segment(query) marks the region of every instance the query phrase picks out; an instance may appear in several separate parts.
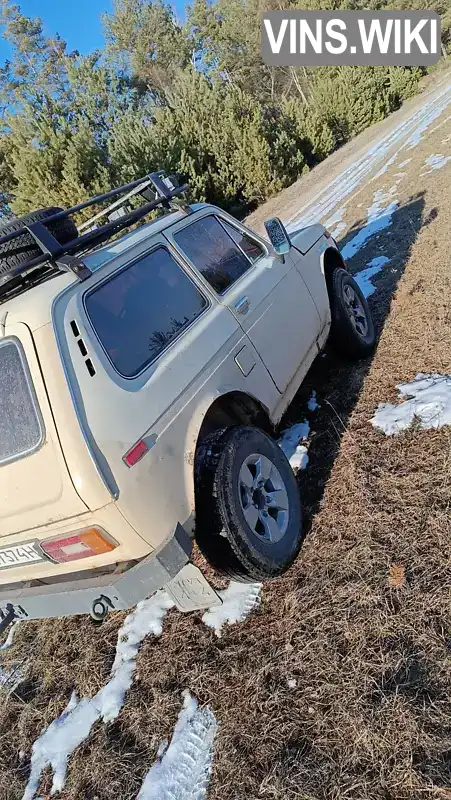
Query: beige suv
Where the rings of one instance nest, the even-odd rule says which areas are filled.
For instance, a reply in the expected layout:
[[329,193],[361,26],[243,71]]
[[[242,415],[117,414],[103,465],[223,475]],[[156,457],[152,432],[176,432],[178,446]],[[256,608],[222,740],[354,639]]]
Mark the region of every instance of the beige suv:
[[[260,580],[281,575],[295,559],[303,537],[298,487],[287,460],[270,434],[329,336],[346,357],[368,356],[374,344],[374,331],[367,303],[345,267],[334,240],[320,224],[288,235],[278,219],[267,221],[268,242],[220,209],[207,204],[183,205],[174,199],[185,190],[157,173],[65,211],[50,208],[2,224],[0,243],[0,602],[2,627],[15,618],[33,618],[88,613],[100,621],[110,609],[126,609],[164,585],[182,611],[206,607],[221,601],[191,560],[192,536],[215,569],[240,580]],[[77,230],[71,215],[116,196],[120,199]],[[166,213],[139,227],[134,224],[159,207]],[[117,233],[132,225],[133,231],[119,237]],[[99,226],[103,213],[110,221]]]

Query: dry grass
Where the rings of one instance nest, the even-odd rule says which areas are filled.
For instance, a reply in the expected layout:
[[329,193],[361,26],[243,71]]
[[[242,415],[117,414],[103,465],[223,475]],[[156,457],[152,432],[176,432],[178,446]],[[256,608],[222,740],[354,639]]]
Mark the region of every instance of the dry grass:
[[[314,365],[286,420],[302,418],[311,389],[315,387],[321,407],[314,418],[310,468],[299,476],[309,531],[300,559],[287,576],[264,587],[261,608],[244,624],[228,628],[220,640],[200,622],[200,615],[169,613],[162,638],[145,640],[138,661],[136,678],[119,719],[111,725],[99,724],[71,759],[64,800],[132,800],[155,756],[159,741],[170,734],[180,707],[180,692],[186,687],[214,709],[220,723],[209,800],[410,800],[451,798],[451,525],[450,521],[451,429],[408,432],[396,438],[385,437],[368,423],[378,403],[396,399],[395,385],[422,371],[451,372],[450,254],[449,237],[451,217],[450,168],[418,178],[425,156],[444,151],[440,141],[450,130],[449,123],[414,150],[408,176],[400,186],[401,207],[392,220],[391,235],[371,240],[351,267],[355,269],[382,252],[393,260],[380,279],[373,309],[381,336],[373,361],[351,369],[329,354]],[[42,729],[64,708],[74,687],[81,695],[91,695],[106,681],[114,654],[116,634],[123,615],[114,615],[98,630],[85,619],[23,624],[10,657],[31,656],[30,677],[1,708],[1,800],[19,800],[26,782],[31,745]],[[391,185],[391,172],[364,189],[356,202],[368,207],[375,189]],[[360,208],[350,203],[345,216],[359,227]],[[43,777],[41,795],[50,789],[49,776]]]

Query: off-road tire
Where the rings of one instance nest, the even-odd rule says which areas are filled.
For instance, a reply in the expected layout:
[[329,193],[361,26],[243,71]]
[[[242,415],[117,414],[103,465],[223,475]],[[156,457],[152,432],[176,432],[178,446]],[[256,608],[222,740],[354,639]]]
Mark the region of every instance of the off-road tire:
[[[206,437],[198,451],[196,461],[196,541],[202,553],[217,572],[240,582],[253,582],[279,577],[290,567],[298,554],[303,540],[301,506],[299,492],[295,477],[286,456],[276,442],[259,429],[251,427],[235,427],[216,432]],[[240,498],[239,479],[240,470],[247,457],[257,452],[270,460],[282,479],[288,500],[288,526],[278,542],[268,542],[256,535],[247,523]]]
[[[0,245],[0,276],[4,276],[26,262],[40,255],[41,251],[30,234],[28,232]],[[61,208],[56,207],[38,210],[14,220],[8,221],[0,227],[0,236],[4,236],[21,228],[25,224],[39,221],[44,223],[47,218],[61,211]],[[78,237],[78,231],[75,224],[71,218],[63,218],[45,225],[59,243],[64,244]]]
[[[352,360],[356,360],[367,357],[371,354],[375,347],[376,339],[371,313],[367,301],[355,280],[345,269],[339,268],[333,272],[329,287],[329,295],[331,310],[331,322],[330,343],[338,354]],[[350,287],[357,299],[360,308],[366,319],[367,329],[363,335],[357,331],[351,320],[349,308],[346,303],[345,296],[346,287]]]

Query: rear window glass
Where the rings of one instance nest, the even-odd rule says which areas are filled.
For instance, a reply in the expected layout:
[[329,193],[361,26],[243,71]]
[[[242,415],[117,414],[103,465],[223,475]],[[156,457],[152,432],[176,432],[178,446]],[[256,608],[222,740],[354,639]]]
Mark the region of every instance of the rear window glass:
[[207,306],[207,302],[196,286],[165,248],[161,247],[149,253],[115,275],[88,294],[85,299],[86,311],[105,351],[116,369],[123,376],[128,378],[135,377],[199,316]]
[[42,442],[43,436],[43,428],[24,355],[20,346],[17,342],[11,339],[0,341],[0,465],[29,454],[38,448]]

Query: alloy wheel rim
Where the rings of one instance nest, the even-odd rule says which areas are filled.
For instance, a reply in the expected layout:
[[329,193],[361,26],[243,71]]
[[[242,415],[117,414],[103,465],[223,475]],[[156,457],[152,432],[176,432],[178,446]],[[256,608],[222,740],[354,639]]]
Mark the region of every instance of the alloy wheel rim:
[[362,305],[359,297],[352,286],[347,283],[343,288],[343,297],[347,313],[353,327],[356,332],[361,338],[365,338],[368,332],[368,322],[366,313]]
[[273,544],[280,541],[287,529],[289,519],[288,496],[283,479],[278,469],[269,458],[261,454],[252,454],[245,459],[239,471],[238,486],[241,505],[246,522],[254,535],[259,539]]

